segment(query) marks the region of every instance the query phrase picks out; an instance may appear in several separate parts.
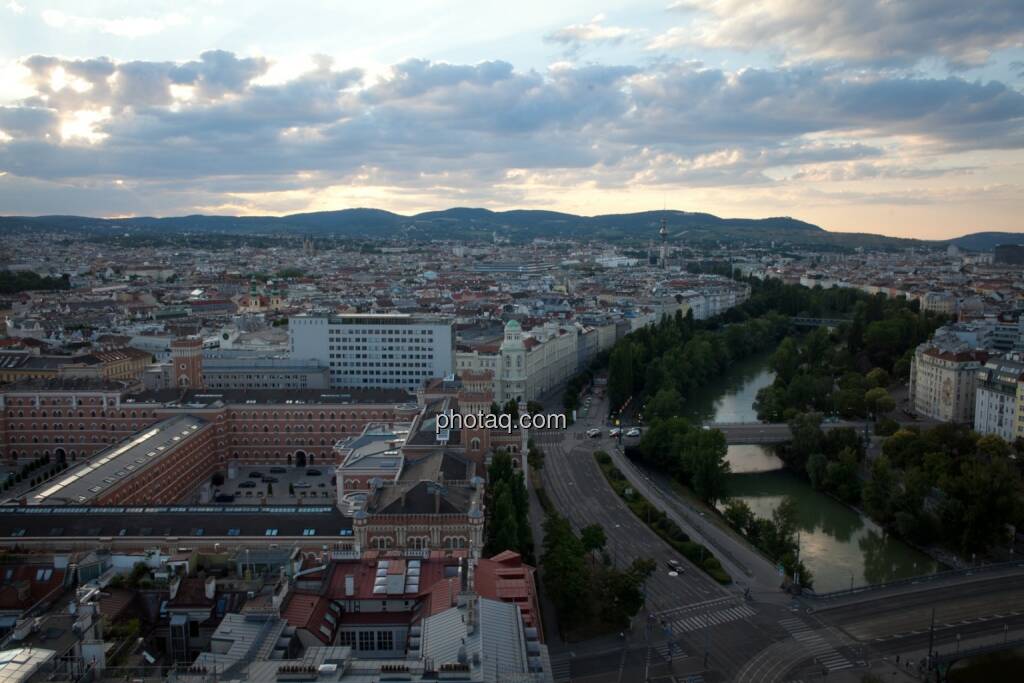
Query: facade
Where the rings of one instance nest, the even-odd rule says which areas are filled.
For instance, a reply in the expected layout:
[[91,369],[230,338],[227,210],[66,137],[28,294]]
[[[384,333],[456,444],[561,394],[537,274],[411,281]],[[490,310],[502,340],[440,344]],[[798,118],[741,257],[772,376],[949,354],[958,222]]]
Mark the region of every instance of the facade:
[[494,372],[493,398],[500,404],[512,400],[523,402],[534,400],[568,381],[579,369],[580,357],[577,342],[579,335],[575,326],[564,327],[554,323],[547,323],[524,334],[519,321],[511,320],[505,325],[503,340],[499,346],[491,343],[461,346],[456,355],[456,364],[459,372]]
[[203,387],[203,380],[202,373],[203,369],[202,340],[198,338],[175,339],[171,344],[171,374],[173,386],[184,390],[191,389],[198,389]]
[[415,389],[428,379],[450,375],[454,370],[452,322],[437,318],[397,314],[348,314],[327,316],[302,316],[289,319],[291,353],[292,359],[315,360],[329,368],[331,387],[370,387]]
[[910,374],[910,403],[914,412],[919,415],[942,421],[963,424],[972,424],[974,416],[978,372],[989,356],[986,352],[973,349],[951,335],[935,336],[931,341],[919,346],[915,351]]
[[409,421],[419,410],[412,395],[396,390],[350,390],[343,394],[316,390],[296,391],[220,391],[206,390],[185,392],[175,389],[128,394],[120,383],[91,380],[34,381],[0,388],[0,452],[6,460],[32,459],[45,455],[72,463],[124,442],[161,421],[179,415],[191,415],[214,425],[213,453],[218,462],[244,465],[276,464],[300,466],[334,460],[334,443],[350,434],[359,434],[368,423]]
[[1024,362],[1020,355],[1010,355],[1003,358],[990,359],[977,373],[976,401],[974,427],[979,433],[997,435],[1010,443],[1022,434],[1019,431],[1018,396],[1024,383]]

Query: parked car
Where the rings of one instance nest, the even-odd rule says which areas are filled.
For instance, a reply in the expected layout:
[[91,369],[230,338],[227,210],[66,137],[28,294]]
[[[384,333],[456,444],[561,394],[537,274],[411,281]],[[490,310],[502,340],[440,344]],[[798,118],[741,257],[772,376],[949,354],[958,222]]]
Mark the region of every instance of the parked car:
[[594,438],[599,438],[601,435],[601,430],[597,428],[592,428],[586,431],[587,437]]
[[626,437],[637,437],[641,436],[641,431],[638,427],[634,427],[629,429],[626,433]]
[[250,489],[256,487],[256,483],[251,481],[244,481],[238,485],[238,489]]
[[249,479],[250,478],[263,478],[263,473],[259,471],[253,471],[248,474]]
[[307,489],[312,487],[311,483],[304,481],[298,481],[292,486],[296,489]]
[[214,501],[220,503],[229,503],[234,502],[236,496],[229,494],[222,494],[215,496]]
[[270,473],[275,474],[283,474],[287,473],[287,469],[284,467],[271,467],[269,470]]
[[316,469],[307,469],[306,471],[306,475],[309,476],[321,476],[322,472],[320,470]]
[[263,482],[268,484],[277,483],[280,481],[277,477],[270,476],[266,476],[264,477],[263,478]]
[[615,427],[609,430],[609,436],[614,438],[620,436],[622,432],[621,428]]

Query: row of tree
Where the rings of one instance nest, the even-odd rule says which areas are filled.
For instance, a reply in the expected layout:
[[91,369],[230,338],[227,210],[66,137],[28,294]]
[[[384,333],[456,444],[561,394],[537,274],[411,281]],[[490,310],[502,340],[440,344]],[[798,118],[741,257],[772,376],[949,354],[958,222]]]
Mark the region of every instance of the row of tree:
[[742,534],[770,558],[782,566],[787,577],[803,587],[808,588],[813,586],[813,575],[799,557],[799,513],[797,501],[787,495],[773,511],[771,518],[757,517],[746,502],[738,499],[729,499],[724,506],[723,515],[730,525]]
[[35,290],[65,290],[70,289],[70,282],[67,275],[59,277],[41,276],[31,271],[20,271],[0,270],[0,294],[9,294]]
[[508,550],[517,551],[529,564],[534,562],[534,543],[529,518],[528,496],[523,473],[514,467],[511,456],[506,451],[500,451],[494,455],[488,470],[488,484],[485,495],[487,541],[485,545],[485,553],[489,556]]
[[656,570],[655,562],[648,558],[637,558],[624,569],[615,569],[605,549],[605,534],[601,525],[591,525],[576,533],[567,519],[557,513],[549,513],[544,524],[544,551],[542,559],[542,576],[547,592],[554,603],[562,629],[571,629],[598,620],[608,627],[618,629],[627,626],[630,619],[642,608],[644,600],[643,583]]

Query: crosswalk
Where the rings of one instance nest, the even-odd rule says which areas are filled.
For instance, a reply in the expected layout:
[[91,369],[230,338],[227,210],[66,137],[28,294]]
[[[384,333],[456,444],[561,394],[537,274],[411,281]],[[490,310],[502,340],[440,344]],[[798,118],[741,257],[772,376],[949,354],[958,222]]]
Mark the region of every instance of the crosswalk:
[[729,605],[736,605],[737,599],[732,596],[722,596],[699,602],[688,604],[668,609],[655,613],[658,618],[664,620],[669,620],[677,618],[684,614],[701,613],[713,608]]
[[747,605],[740,605],[712,611],[700,612],[674,620],[671,624],[674,633],[696,631],[711,626],[719,625],[747,618],[756,615],[755,611]]
[[835,648],[810,626],[798,618],[790,618],[782,619],[779,623],[821,664],[831,672],[851,668],[851,662],[838,652]]
[[571,656],[567,653],[551,657],[551,664],[553,680],[557,683],[571,681]]
[[672,645],[670,648],[670,643],[666,642],[660,642],[652,647],[652,649],[662,661],[679,661],[685,659],[689,656],[678,644]]

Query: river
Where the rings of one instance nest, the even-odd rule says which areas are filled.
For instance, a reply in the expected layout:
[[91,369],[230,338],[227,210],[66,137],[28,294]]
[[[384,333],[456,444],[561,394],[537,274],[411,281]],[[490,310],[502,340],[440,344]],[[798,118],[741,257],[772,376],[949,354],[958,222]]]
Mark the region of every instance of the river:
[[[939,566],[931,558],[886,533],[871,520],[812,488],[806,480],[785,469],[781,460],[767,447],[748,445],[731,445],[727,455],[733,473],[729,481],[730,495],[746,501],[757,515],[768,517],[785,496],[792,496],[797,502],[799,510],[801,557],[814,576],[815,591],[822,592],[907,577],[935,571]],[[735,364],[720,381],[692,398],[685,410],[689,417],[706,422],[756,422],[756,414],[752,405],[758,389],[771,383],[775,376],[768,366],[770,354],[765,353]]]

